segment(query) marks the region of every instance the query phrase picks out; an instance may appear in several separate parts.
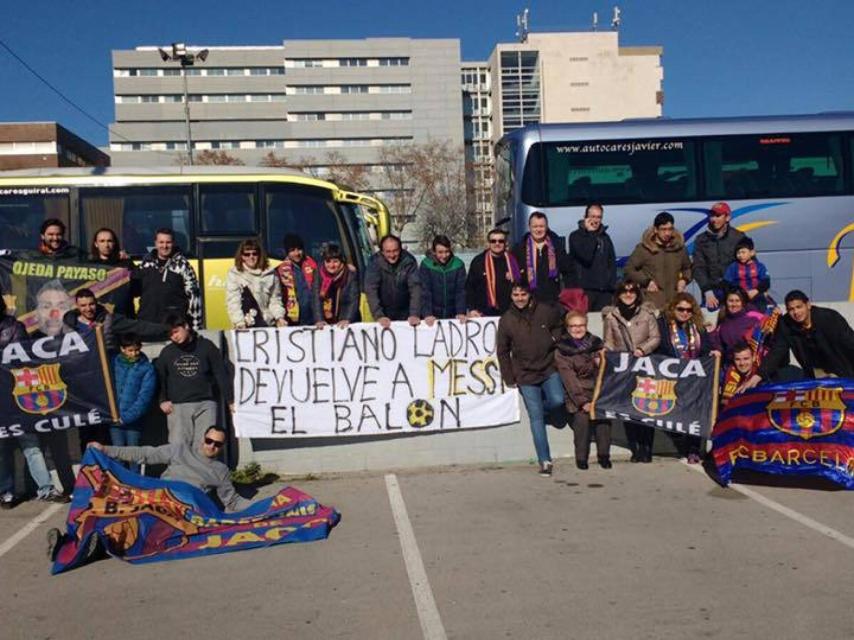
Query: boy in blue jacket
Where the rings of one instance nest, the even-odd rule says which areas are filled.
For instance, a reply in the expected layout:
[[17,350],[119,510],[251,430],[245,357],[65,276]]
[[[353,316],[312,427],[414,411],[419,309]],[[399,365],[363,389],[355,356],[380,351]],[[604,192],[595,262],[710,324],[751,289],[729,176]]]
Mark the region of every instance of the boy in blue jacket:
[[[134,334],[124,334],[119,337],[120,353],[113,358],[113,376],[121,423],[110,428],[111,443],[115,446],[138,446],[141,440],[142,430],[142,422],[148,410],[157,388],[157,376],[153,365],[141,350],[141,340]],[[129,470],[139,473],[139,464],[132,464]]]
[[765,265],[756,259],[755,245],[751,238],[745,236],[737,242],[735,252],[735,259],[727,268],[724,275],[725,282],[733,287],[739,287],[747,293],[750,305],[764,314],[767,308],[776,305],[767,293],[770,287],[770,276]]
[[432,243],[432,252],[422,260],[420,267],[422,315],[428,325],[432,326],[436,319],[444,319],[455,318],[461,322],[466,320],[466,271],[463,261],[452,254],[451,241],[447,236],[437,234]]

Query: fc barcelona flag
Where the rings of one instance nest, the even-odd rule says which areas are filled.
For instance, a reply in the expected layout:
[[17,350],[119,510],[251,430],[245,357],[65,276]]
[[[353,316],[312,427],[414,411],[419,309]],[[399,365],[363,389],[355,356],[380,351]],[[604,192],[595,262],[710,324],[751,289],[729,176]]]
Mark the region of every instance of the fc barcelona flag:
[[119,421],[101,329],[97,326],[96,330],[71,331],[52,337],[47,336],[10,343],[0,350],[0,441],[29,432],[45,433],[79,427],[110,424]]
[[600,364],[600,371],[594,395],[592,417],[617,419],[643,423],[661,430],[707,438],[715,419],[717,400],[718,360],[711,356],[695,359],[681,359],[658,355],[637,358],[626,352],[606,352]]
[[764,386],[732,398],[713,431],[713,453],[722,482],[729,483],[734,469],[745,468],[774,474],[823,476],[849,489],[854,489],[854,380],[840,379],[824,379]]
[[137,475],[99,451],[89,447],[82,461],[66,522],[67,532],[57,552],[52,569],[53,575],[68,570],[83,563],[93,535],[98,537],[109,555],[134,563],[144,563],[223,553],[259,547],[324,539],[341,518],[335,509],[320,504],[310,496],[292,487],[284,487],[276,495],[255,502],[240,513],[223,513],[202,490],[184,482],[160,480]]

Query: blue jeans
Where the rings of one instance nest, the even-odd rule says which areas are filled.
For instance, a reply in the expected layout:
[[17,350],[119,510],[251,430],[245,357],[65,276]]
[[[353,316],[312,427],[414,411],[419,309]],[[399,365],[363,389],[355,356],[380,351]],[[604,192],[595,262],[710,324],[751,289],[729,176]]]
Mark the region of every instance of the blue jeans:
[[[142,431],[132,427],[124,426],[111,426],[109,430],[111,442],[112,446],[140,446]],[[133,472],[138,474],[140,471],[140,465],[136,463],[125,463],[128,468]]]
[[519,385],[519,389],[529,416],[530,427],[538,460],[541,465],[546,462],[551,462],[551,457],[545,421],[545,414],[563,405],[565,401],[565,391],[559,374],[555,372],[542,382],[534,385]]
[[[20,447],[26,460],[29,472],[38,489],[38,496],[47,495],[54,487],[53,481],[40,448],[38,438],[35,434],[26,433],[16,438],[17,443]],[[0,444],[2,448],[0,455],[0,494],[8,492],[14,492],[14,472],[12,442],[7,441]]]

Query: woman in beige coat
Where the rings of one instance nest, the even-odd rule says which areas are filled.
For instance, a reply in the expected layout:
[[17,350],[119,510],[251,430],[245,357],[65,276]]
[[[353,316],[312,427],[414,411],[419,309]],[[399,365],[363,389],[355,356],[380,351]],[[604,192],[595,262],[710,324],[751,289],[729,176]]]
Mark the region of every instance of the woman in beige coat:
[[241,242],[235,255],[235,265],[229,269],[226,279],[226,305],[229,318],[234,328],[238,329],[273,326],[285,326],[284,309],[279,281],[274,269],[269,269],[268,258],[260,242],[254,239],[248,239]]
[[[619,351],[632,353],[636,357],[641,357],[651,354],[658,348],[660,341],[660,334],[654,306],[643,302],[642,294],[637,284],[630,281],[624,281],[618,285],[615,294],[614,305],[603,309],[603,328],[605,349],[609,351]],[[631,462],[651,462],[654,431],[652,427],[626,421],[625,430],[631,452]]]

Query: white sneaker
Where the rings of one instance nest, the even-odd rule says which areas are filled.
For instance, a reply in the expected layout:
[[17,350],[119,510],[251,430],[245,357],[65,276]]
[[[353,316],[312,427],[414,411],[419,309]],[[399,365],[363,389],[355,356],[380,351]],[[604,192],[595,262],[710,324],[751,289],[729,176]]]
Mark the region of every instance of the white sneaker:
[[13,493],[8,491],[0,495],[0,508],[9,509],[13,507],[15,502],[15,497]]

